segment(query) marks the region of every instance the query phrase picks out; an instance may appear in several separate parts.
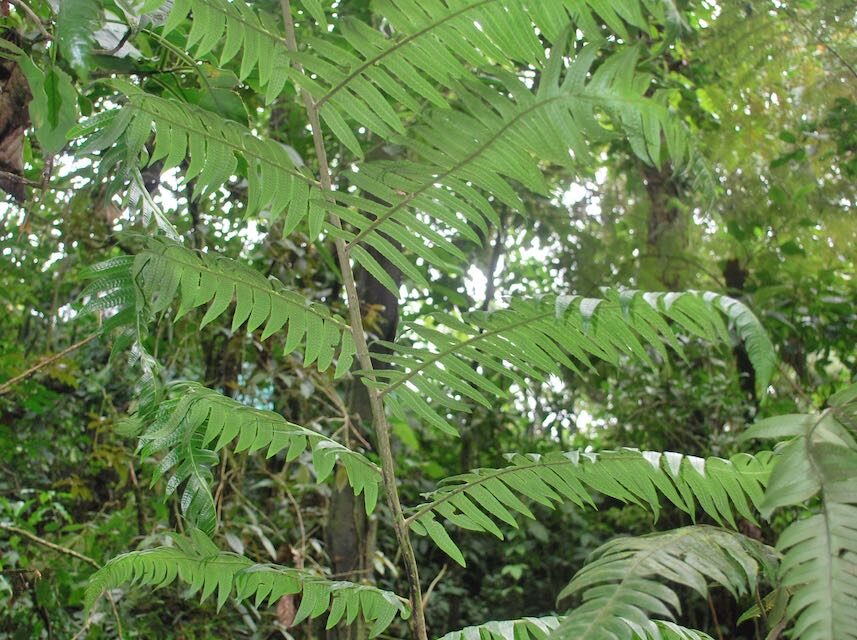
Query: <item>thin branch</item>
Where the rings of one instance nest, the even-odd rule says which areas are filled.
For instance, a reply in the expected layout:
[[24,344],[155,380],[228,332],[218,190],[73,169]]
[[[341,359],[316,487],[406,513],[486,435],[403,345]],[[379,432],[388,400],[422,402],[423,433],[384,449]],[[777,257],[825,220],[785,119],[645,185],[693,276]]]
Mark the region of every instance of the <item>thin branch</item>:
[[707,595],[707,600],[710,612],[712,616],[713,623],[717,634],[718,640],[724,640],[720,627],[720,625],[716,610],[712,599],[710,593]]
[[51,40],[52,36],[47,31],[42,21],[26,3],[21,0],[10,0],[12,4],[28,17],[33,22],[34,22],[42,36],[47,40]]
[[446,573],[447,569],[447,565],[445,563],[442,568],[431,582],[426,590],[424,595],[423,606],[423,613],[427,605],[434,589]]
[[0,178],[33,187],[42,188],[42,182],[38,181],[34,181],[14,173],[6,171],[0,171]]
[[850,63],[833,47],[819,34],[801,21],[793,11],[788,11],[784,12],[799,26],[822,45],[857,79],[857,69]]
[[42,369],[65,357],[69,354],[82,347],[101,335],[99,331],[90,335],[60,352],[43,360],[20,374],[4,382],[0,387],[0,395],[7,393],[13,386],[30,377]]
[[[427,636],[417,564],[399,497],[391,439],[391,430],[387,420],[383,401],[377,389],[367,386],[374,427],[377,439],[385,494],[391,510],[396,537],[402,552],[410,594],[410,600],[413,613],[409,621],[415,640],[427,640]],[[343,283],[346,293],[357,359],[362,369],[368,372],[368,377],[372,378],[373,365],[367,342],[356,284],[345,243],[340,237],[335,242]],[[329,192],[333,191],[331,176],[319,116],[318,107],[309,93],[301,91],[310,126],[319,167],[319,178],[323,190]],[[289,0],[280,0],[286,32],[286,42],[290,51],[297,52],[298,48]],[[333,214],[330,221],[335,227],[341,229],[341,220]],[[296,61],[295,66],[299,73],[303,73],[303,67]]]
[[68,555],[84,562],[92,566],[96,569],[100,569],[101,565],[95,560],[69,548],[58,545],[25,530],[11,525],[0,523],[0,529],[25,537],[31,541],[63,554]]

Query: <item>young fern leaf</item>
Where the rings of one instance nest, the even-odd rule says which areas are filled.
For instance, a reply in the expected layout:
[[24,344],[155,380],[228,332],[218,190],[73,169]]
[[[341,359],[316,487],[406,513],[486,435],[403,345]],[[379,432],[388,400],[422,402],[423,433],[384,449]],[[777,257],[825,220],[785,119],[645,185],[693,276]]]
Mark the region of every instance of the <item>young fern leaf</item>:
[[[248,191],[245,216],[266,212],[273,220],[285,214],[284,233],[290,233],[307,218],[310,202],[320,198],[320,193],[312,180],[300,170],[300,160],[285,146],[275,141],[260,139],[244,126],[205,109],[176,100],[150,95],[131,83],[113,81],[114,86],[129,98],[123,107],[100,114],[75,128],[70,136],[84,138],[80,152],[86,154],[100,153],[99,174],[110,177],[113,190],[117,190],[130,180],[130,172],[141,163],[163,161],[162,172],[179,166],[189,157],[189,162],[184,172],[184,182],[194,181],[194,198],[215,192],[242,170],[247,179]],[[154,131],[153,150],[149,155],[146,146]],[[245,160],[239,170],[239,158]]]
[[783,554],[779,575],[779,585],[788,595],[787,614],[793,621],[793,636],[802,640],[856,639],[857,631],[854,622],[854,612],[857,608],[857,455],[854,417],[857,413],[857,385],[853,385],[830,399],[830,408],[819,415],[786,415],[759,421],[744,434],[744,438],[787,440],[772,470],[761,512],[767,519],[777,509],[803,505],[810,499],[815,505],[810,516],[796,520],[783,531],[776,546]]
[[653,367],[651,351],[666,360],[665,343],[681,354],[680,342],[669,322],[688,335],[722,343],[731,340],[722,316],[738,324],[740,337],[755,344],[749,353],[761,387],[766,388],[775,360],[775,352],[760,323],[744,305],[718,294],[618,292],[606,289],[601,299],[572,296],[548,296],[537,300],[515,299],[505,310],[472,313],[461,319],[440,312],[432,315],[434,328],[415,323],[408,327],[426,347],[386,344],[393,353],[382,357],[396,367],[374,373],[390,410],[403,418],[407,409],[423,421],[449,434],[457,434],[446,418],[451,410],[470,410],[466,399],[488,407],[508,394],[485,376],[473,372],[473,362],[487,373],[497,373],[525,389],[528,378],[543,381],[551,374],[561,375],[563,366],[576,372],[581,368],[592,368],[593,358],[618,365],[621,356],[629,356]]
[[438,546],[463,565],[463,556],[437,518],[469,530],[490,532],[502,539],[503,534],[494,519],[517,529],[516,515],[535,518],[521,498],[553,508],[558,502],[571,501],[581,507],[595,505],[592,496],[594,492],[649,509],[657,518],[664,498],[695,519],[697,507],[717,522],[736,528],[735,513],[751,522],[763,499],[764,490],[773,462],[769,451],[755,455],[738,454],[729,460],[714,457],[705,459],[670,452],[662,453],[626,449],[612,452],[589,453],[576,451],[563,453],[510,455],[510,466],[497,469],[480,469],[444,480],[440,488],[428,495],[429,501],[417,507],[409,518],[411,528],[418,534],[429,535]]
[[252,599],[257,607],[266,601],[270,607],[283,595],[301,594],[301,603],[293,624],[318,617],[329,611],[328,628],[343,620],[350,624],[359,613],[371,625],[370,637],[378,636],[397,615],[404,619],[409,618],[410,612],[406,601],[392,593],[369,586],[340,581],[331,581],[306,571],[270,564],[256,564],[246,557],[233,553],[221,551],[200,531],[193,529],[189,538],[173,533],[174,546],[130,552],[113,558],[92,576],[85,594],[85,604],[88,610],[104,590],[113,589],[127,582],[158,587],[166,586],[178,579],[189,585],[191,594],[199,593],[202,601],[215,594],[218,610],[231,595],[239,602]]
[[[548,640],[556,630],[565,620],[566,616],[546,616],[537,618],[529,617],[516,620],[493,621],[451,632],[443,636],[438,640]],[[643,631],[644,635],[635,635],[633,640],[713,640],[710,636],[697,630],[689,629],[668,621],[654,620],[653,624],[656,629],[656,635],[650,635]]]
[[170,473],[166,491],[169,496],[185,483],[181,504],[184,515],[198,528],[210,536],[216,528],[216,510],[211,496],[212,470],[218,463],[217,452],[231,442],[235,442],[235,451],[252,453],[264,449],[269,458],[285,450],[287,462],[293,460],[308,448],[312,451],[313,463],[319,484],[327,479],[337,461],[343,466],[350,485],[357,496],[363,494],[367,514],[371,514],[376,504],[381,477],[379,468],[360,454],[313,430],[290,423],[277,413],[250,407],[195,383],[182,382],[169,385],[167,399],[154,408],[149,408],[136,418],[142,429],[139,450],[143,458],[166,451],[153,475],[152,483]]
[[[251,268],[222,256],[198,253],[166,239],[148,238],[147,247],[130,262],[127,258],[111,260],[93,270],[97,278],[84,292],[90,295],[83,308],[88,311],[118,307],[118,316],[125,320],[133,319],[135,313],[150,317],[168,308],[177,296],[180,300],[176,320],[198,306],[209,304],[200,324],[204,326],[221,316],[235,300],[231,328],[233,332],[243,326],[251,332],[265,325],[261,336],[263,340],[285,328],[288,332],[283,353],[289,354],[299,348],[303,349],[305,366],[315,365],[319,371],[325,371],[332,363],[339,348],[334,376],[338,377],[349,371],[355,351],[354,340],[348,325],[322,305],[309,302],[297,293],[288,290],[273,278],[267,279]],[[133,300],[133,311],[130,315],[126,306]]]
[[712,582],[725,588],[736,598],[755,590],[760,570],[774,571],[777,557],[772,550],[757,542],[740,534],[708,526],[696,525],[644,536],[614,539],[596,550],[585,565],[558,596],[560,601],[575,595],[581,595],[582,603],[570,612],[551,635],[553,639],[583,640],[598,640],[608,636],[616,640],[632,640],[636,638],[659,638],[659,627],[652,617],[672,619],[674,611],[681,612],[680,595],[672,588],[663,584],[664,580],[692,589],[705,598],[708,593],[708,583]]
[[[402,142],[418,160],[368,163],[344,176],[361,190],[361,196],[338,190],[326,206],[352,228],[329,231],[347,241],[353,258],[369,270],[373,269],[368,252],[355,249],[366,244],[381,252],[419,286],[428,287],[426,279],[403,252],[407,251],[439,269],[466,259],[443,230],[458,232],[471,239],[477,238],[471,226],[484,230],[489,223],[497,224],[496,215],[483,193],[488,193],[514,211],[524,209],[513,182],[539,194],[550,194],[542,172],[545,161],[572,167],[588,164],[594,147],[616,137],[626,137],[636,154],[647,163],[660,164],[663,158],[662,138],[675,168],[681,168],[690,156],[686,131],[657,97],[646,96],[652,77],[636,72],[638,49],[633,46],[612,54],[595,66],[598,48],[589,44],[564,68],[565,36],[557,44],[534,92],[515,76],[500,73],[496,86],[477,81],[455,83],[455,93],[464,108],[438,110],[423,123],[410,128]],[[431,216],[432,224],[427,223],[415,213]]]

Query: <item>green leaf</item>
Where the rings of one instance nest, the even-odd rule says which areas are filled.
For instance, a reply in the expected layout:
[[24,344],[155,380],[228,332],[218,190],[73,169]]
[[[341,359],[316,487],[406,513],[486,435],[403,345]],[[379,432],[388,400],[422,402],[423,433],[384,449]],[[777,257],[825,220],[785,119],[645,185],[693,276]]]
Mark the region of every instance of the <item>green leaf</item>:
[[56,155],[67,145],[67,135],[78,120],[78,109],[77,94],[69,76],[61,69],[51,64],[43,70],[38,68],[28,56],[22,54],[16,58],[27,80],[33,97],[29,105],[30,118],[35,128],[35,132],[43,151],[47,155]]
[[84,80],[88,79],[89,73],[93,69],[92,58],[92,51],[95,46],[94,34],[99,29],[102,19],[100,2],[96,0],[63,0],[59,5],[56,34],[60,52],[78,76]]
[[771,474],[761,514],[768,519],[776,509],[809,506],[810,515],[793,521],[780,535],[776,547],[783,553],[778,582],[788,595],[786,613],[793,622],[791,633],[802,640],[855,639],[857,634],[852,615],[857,605],[857,520],[857,450],[852,421],[857,405],[851,386],[831,398],[831,408],[817,415],[794,415],[764,420],[750,428],[747,436],[786,439]]

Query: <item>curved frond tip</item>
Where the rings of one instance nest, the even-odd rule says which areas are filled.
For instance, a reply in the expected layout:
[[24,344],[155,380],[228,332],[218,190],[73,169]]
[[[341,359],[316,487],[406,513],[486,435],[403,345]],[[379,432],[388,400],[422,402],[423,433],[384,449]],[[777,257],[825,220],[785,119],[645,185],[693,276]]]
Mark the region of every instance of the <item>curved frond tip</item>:
[[486,376],[472,370],[475,363],[487,374],[498,374],[523,389],[529,386],[527,379],[543,381],[551,374],[561,376],[564,368],[574,372],[593,368],[593,362],[600,360],[619,366],[621,357],[628,357],[654,367],[656,358],[668,359],[667,345],[681,355],[680,334],[719,343],[732,343],[723,315],[739,324],[738,335],[754,348],[749,350],[752,363],[765,386],[774,366],[775,352],[762,326],[745,306],[723,295],[696,292],[666,293],[605,290],[601,299],[578,296],[548,296],[537,299],[514,299],[507,308],[489,312],[476,312],[460,318],[442,312],[432,314],[432,327],[422,323],[407,327],[425,347],[412,347],[396,343],[386,344],[393,353],[382,357],[395,367],[375,373],[382,382],[380,389],[393,413],[404,418],[406,409],[423,421],[455,436],[456,432],[447,419],[452,411],[470,410],[467,400],[489,407],[509,395]]
[[502,539],[503,533],[495,520],[517,528],[516,515],[535,517],[524,500],[552,507],[559,502],[570,501],[580,506],[595,506],[592,494],[597,493],[649,509],[657,516],[664,498],[694,518],[698,507],[716,521],[737,528],[735,513],[754,523],[773,461],[769,451],[755,455],[739,454],[729,460],[718,458],[703,459],[676,453],[644,452],[626,449],[612,452],[589,453],[576,451],[543,455],[511,455],[509,466],[497,469],[481,469],[445,480],[439,489],[428,495],[429,501],[416,508],[408,520],[416,533],[430,536],[436,544],[460,564],[464,564],[464,556],[445,531],[442,520],[469,530],[490,532]]

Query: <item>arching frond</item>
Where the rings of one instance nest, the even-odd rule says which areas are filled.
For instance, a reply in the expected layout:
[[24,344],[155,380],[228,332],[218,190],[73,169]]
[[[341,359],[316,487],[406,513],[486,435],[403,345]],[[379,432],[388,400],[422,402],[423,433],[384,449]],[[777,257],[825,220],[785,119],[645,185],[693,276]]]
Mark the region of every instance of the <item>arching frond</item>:
[[739,454],[728,460],[714,457],[705,459],[673,453],[643,452],[631,449],[610,452],[590,453],[575,451],[565,453],[510,455],[510,465],[499,469],[481,469],[445,480],[442,487],[428,495],[429,501],[416,508],[408,520],[416,533],[428,535],[449,555],[463,565],[465,559],[436,517],[473,531],[488,531],[501,538],[503,534],[494,519],[517,528],[516,514],[534,517],[521,498],[552,507],[559,502],[570,501],[580,506],[595,506],[591,494],[595,492],[649,509],[657,516],[665,499],[695,518],[697,506],[715,521],[736,527],[734,512],[752,522],[762,500],[765,486],[773,463],[771,453],[765,452],[755,455]]
[[[194,181],[194,198],[214,192],[240,172],[247,180],[248,194],[245,215],[250,216],[265,211],[273,220],[285,213],[284,230],[288,234],[309,216],[314,219],[310,227],[317,234],[323,212],[314,202],[319,196],[313,180],[301,171],[301,160],[283,144],[257,137],[247,127],[204,109],[177,100],[154,96],[129,83],[114,80],[115,87],[129,98],[122,108],[104,112],[75,128],[71,136],[85,139],[79,152],[88,154],[101,153],[100,174],[111,178],[115,189],[129,180],[129,172],[141,163],[163,161],[162,172],[177,167],[189,158],[184,174],[185,182]],[[153,134],[154,147],[150,155],[146,146]],[[239,158],[244,161],[239,170]]]
[[[565,68],[564,42],[558,42],[534,92],[520,78],[501,74],[495,86],[473,80],[456,85],[455,94],[464,108],[438,110],[422,123],[411,128],[402,144],[410,148],[418,161],[369,163],[344,176],[363,191],[361,196],[337,191],[328,208],[351,226],[351,231],[330,230],[347,241],[353,258],[369,270],[378,271],[362,245],[369,245],[385,255],[415,283],[427,287],[426,279],[402,252],[406,251],[439,268],[464,258],[443,230],[475,236],[469,225],[483,229],[497,218],[484,193],[514,210],[524,210],[513,182],[547,196],[549,190],[542,173],[545,161],[571,167],[588,164],[594,147],[619,136],[628,140],[637,155],[648,163],[660,164],[666,155],[679,169],[689,157],[686,132],[657,96],[647,97],[652,77],[636,71],[639,49],[629,46],[596,63],[599,52],[595,45],[587,45]],[[417,213],[433,219],[429,225]]]
[[776,509],[805,504],[808,499],[818,503],[809,517],[796,520],[782,532],[776,546],[784,555],[779,572],[780,586],[790,592],[787,608],[788,616],[794,620],[793,635],[802,640],[857,639],[854,613],[857,608],[857,464],[857,442],[854,437],[853,418],[857,409],[857,384],[830,399],[831,408],[819,415],[786,415],[760,421],[746,432],[745,438],[788,439],[772,471],[762,509],[763,516],[769,517]]
[[384,137],[403,132],[403,124],[397,112],[400,105],[416,113],[422,110],[422,101],[443,109],[449,107],[449,96],[458,90],[457,81],[472,76],[474,68],[510,68],[513,62],[540,68],[545,61],[544,40],[552,46],[566,29],[581,30],[589,42],[600,41],[611,32],[626,41],[632,40],[631,32],[652,33],[656,22],[663,24],[668,17],[659,3],[624,0],[620,2],[549,0],[527,4],[505,0],[450,0],[429,4],[415,0],[387,0],[376,4],[375,11],[384,17],[393,33],[391,37],[356,20],[341,22],[341,41],[333,41],[331,37],[304,39],[309,49],[294,57],[315,77],[299,77],[295,80],[317,100],[322,117],[333,132],[358,156],[361,150],[346,121],[355,120]]
[[591,361],[596,358],[617,365],[622,354],[652,365],[652,357],[644,345],[666,360],[665,342],[681,353],[681,346],[668,320],[689,335],[713,341],[730,340],[721,313],[736,324],[740,337],[755,344],[749,353],[762,389],[767,385],[775,360],[775,351],[760,323],[744,305],[717,294],[616,292],[607,290],[599,300],[577,296],[551,296],[536,300],[515,299],[506,310],[469,314],[463,321],[448,314],[432,314],[433,328],[419,323],[408,327],[426,347],[413,347],[397,344],[387,345],[394,353],[383,357],[397,368],[374,372],[389,408],[402,417],[406,408],[423,421],[451,434],[456,433],[445,417],[450,410],[468,410],[467,399],[487,407],[507,394],[485,376],[473,371],[473,363],[484,371],[501,374],[525,389],[527,379],[544,380],[549,374],[561,374],[563,366],[574,371],[592,366]]
[[140,454],[145,457],[162,452],[166,454],[156,468],[151,482],[168,475],[167,496],[184,486],[181,504],[183,513],[195,526],[211,535],[216,527],[216,510],[210,491],[212,472],[218,461],[217,452],[231,442],[235,442],[235,451],[250,453],[264,449],[268,458],[286,449],[286,460],[293,460],[308,448],[312,451],[313,464],[318,482],[323,482],[330,474],[337,461],[342,464],[351,487],[357,495],[363,494],[367,515],[374,509],[381,480],[380,469],[360,454],[313,430],[290,423],[277,413],[248,406],[195,383],[173,383],[167,390],[168,399],[136,416],[140,433]]
[[339,349],[335,375],[340,376],[350,369],[355,351],[353,337],[348,325],[322,305],[309,302],[300,295],[288,290],[278,281],[272,278],[267,279],[253,269],[223,256],[194,252],[177,243],[165,239],[149,238],[145,249],[130,262],[125,258],[109,261],[102,267],[96,268],[97,279],[89,287],[90,300],[84,304],[87,311],[117,307],[126,319],[129,315],[123,308],[133,300],[136,312],[147,316],[166,310],[178,296],[180,302],[175,318],[181,317],[194,308],[208,304],[208,308],[202,319],[202,327],[219,317],[235,302],[231,327],[234,332],[244,325],[249,332],[265,325],[261,338],[265,339],[285,328],[288,332],[284,352],[289,353],[299,348],[303,349],[305,366],[315,364],[320,371],[326,370],[334,360],[335,352]]
[[411,615],[406,601],[392,593],[367,585],[328,580],[309,572],[271,564],[256,564],[246,557],[233,553],[221,551],[202,533],[194,529],[189,538],[173,534],[174,546],[130,552],[113,558],[91,578],[85,594],[85,604],[89,609],[104,590],[116,588],[127,582],[160,587],[170,584],[177,579],[189,584],[191,594],[199,592],[203,601],[217,592],[216,599],[219,609],[231,595],[239,601],[252,599],[257,607],[267,600],[269,606],[286,594],[301,594],[301,604],[296,614],[294,625],[308,618],[316,618],[329,611],[328,629],[342,620],[351,624],[359,613],[371,625],[370,636],[374,637],[383,631],[397,615],[407,619]]
[[[565,619],[565,616],[547,616],[535,618],[531,617],[515,620],[493,621],[451,632],[443,636],[438,640],[547,640]],[[710,636],[702,632],[686,628],[669,621],[654,620],[653,623],[657,631],[657,635],[635,635],[633,640],[712,640]]]
[[659,637],[659,630],[652,617],[669,619],[682,608],[679,594],[664,582],[668,581],[691,589],[705,597],[710,582],[724,587],[736,598],[754,590],[761,569],[772,570],[776,564],[776,557],[772,550],[757,542],[740,534],[713,527],[697,525],[645,536],[614,539],[596,550],[583,568],[560,593],[559,600],[579,595],[583,602],[572,610],[552,634],[552,638],[574,640],[598,640],[608,636],[617,640],[633,640],[637,638]]

